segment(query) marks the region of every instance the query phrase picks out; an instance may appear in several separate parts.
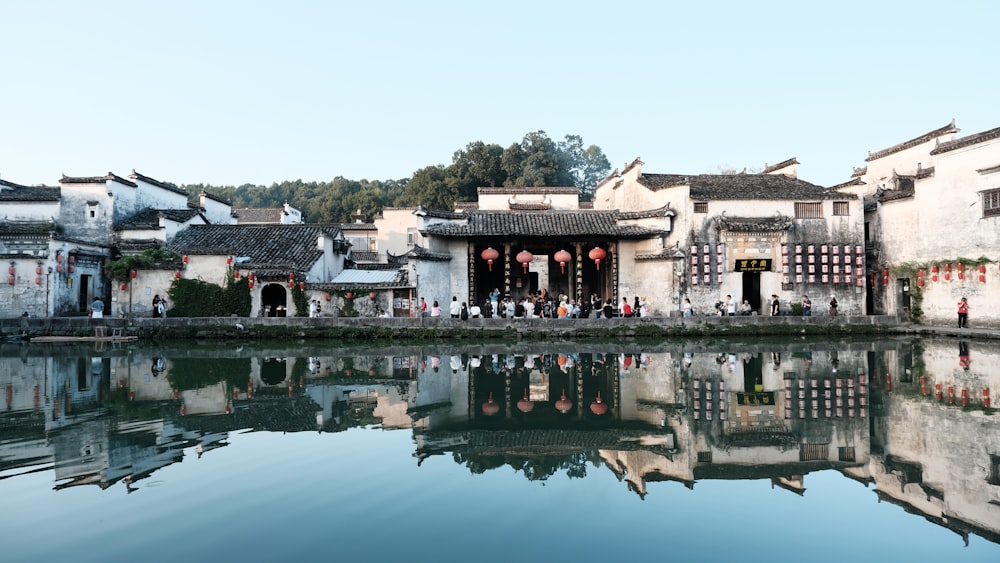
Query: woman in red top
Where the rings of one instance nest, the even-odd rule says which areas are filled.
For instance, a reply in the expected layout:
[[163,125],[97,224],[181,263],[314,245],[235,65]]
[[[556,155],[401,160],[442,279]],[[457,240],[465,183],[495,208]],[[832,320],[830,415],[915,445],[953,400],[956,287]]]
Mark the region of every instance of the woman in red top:
[[621,315],[624,317],[632,317],[632,308],[628,302],[628,299],[623,297],[623,302],[621,310]]
[[968,319],[968,315],[969,305],[966,298],[964,297],[957,303],[958,311],[958,328],[968,328],[967,323]]

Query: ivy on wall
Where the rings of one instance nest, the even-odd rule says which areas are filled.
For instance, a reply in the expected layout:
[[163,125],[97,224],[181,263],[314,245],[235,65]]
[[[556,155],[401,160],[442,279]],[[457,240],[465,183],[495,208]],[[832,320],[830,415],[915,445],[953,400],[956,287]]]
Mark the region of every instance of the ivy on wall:
[[205,317],[250,316],[252,301],[247,278],[235,280],[233,276],[233,269],[229,267],[224,287],[199,280],[183,279],[174,279],[168,291],[170,299],[169,303],[168,317]]
[[107,277],[117,281],[128,281],[132,271],[138,270],[149,269],[155,266],[161,266],[181,267],[181,257],[178,253],[165,249],[147,249],[136,255],[123,256],[116,260],[109,262],[106,267]]

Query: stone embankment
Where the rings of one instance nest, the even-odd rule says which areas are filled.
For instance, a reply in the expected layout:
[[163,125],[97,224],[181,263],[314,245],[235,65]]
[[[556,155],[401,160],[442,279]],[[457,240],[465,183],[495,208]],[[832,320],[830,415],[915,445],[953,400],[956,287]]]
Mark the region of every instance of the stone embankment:
[[217,317],[203,318],[108,318],[97,320],[84,317],[29,318],[0,319],[0,329],[6,338],[45,336],[92,337],[96,334],[127,336],[137,336],[141,339],[299,339],[310,338],[367,339],[435,339],[439,338],[480,339],[620,338],[731,335],[853,335],[905,333],[908,325],[894,316],[734,317],[707,316],[687,318],[675,317],[560,319],[473,319],[465,320],[446,318],[304,318],[296,317],[274,318]]

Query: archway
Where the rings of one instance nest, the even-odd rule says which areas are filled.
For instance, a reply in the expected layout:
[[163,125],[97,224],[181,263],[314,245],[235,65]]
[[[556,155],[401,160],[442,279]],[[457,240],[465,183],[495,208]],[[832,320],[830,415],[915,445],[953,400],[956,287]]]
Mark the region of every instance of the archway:
[[284,285],[279,283],[269,283],[262,288],[261,295],[261,307],[264,312],[262,316],[284,316],[288,305],[287,304],[288,293]]

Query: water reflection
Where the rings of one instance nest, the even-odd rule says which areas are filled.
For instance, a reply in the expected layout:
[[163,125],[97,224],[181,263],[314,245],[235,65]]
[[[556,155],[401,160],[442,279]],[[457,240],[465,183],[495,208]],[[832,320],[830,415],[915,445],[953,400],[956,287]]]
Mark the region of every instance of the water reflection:
[[474,474],[509,466],[529,480],[544,480],[558,473],[581,478],[590,472],[609,471],[625,484],[624,493],[646,497],[653,483],[672,480],[691,488],[708,479],[769,479],[774,487],[803,495],[810,472],[831,469],[874,488],[879,497],[962,535],[975,534],[1000,544],[1000,424],[990,403],[990,389],[999,385],[998,346],[975,341],[888,341],[878,342],[685,341],[657,344],[498,343],[460,348],[404,347],[363,349],[311,344],[282,347],[165,345],[101,349],[67,346],[5,345],[0,349],[0,384],[6,391],[0,438],[0,469],[7,478],[52,465],[56,489],[93,484],[105,489],[118,484],[129,493],[142,490],[144,480],[161,468],[183,461],[187,449],[200,457],[227,445],[230,433],[239,430],[338,432],[369,425],[412,432],[416,465],[433,456],[447,455]]

